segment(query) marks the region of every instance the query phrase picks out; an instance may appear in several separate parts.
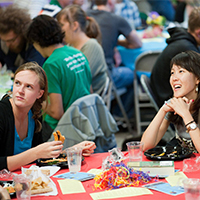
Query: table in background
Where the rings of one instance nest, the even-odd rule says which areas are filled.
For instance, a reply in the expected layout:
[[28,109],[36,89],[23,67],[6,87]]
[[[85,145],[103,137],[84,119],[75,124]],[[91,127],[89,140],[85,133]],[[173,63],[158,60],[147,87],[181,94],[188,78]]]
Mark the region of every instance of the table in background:
[[[81,193],[69,194],[63,195],[61,191],[60,187],[57,181],[61,179],[59,179],[52,176],[51,178],[57,186],[58,194],[57,196],[43,196],[31,197],[32,200],[44,200],[48,198],[48,200],[93,200],[89,193],[100,192],[103,190],[95,190],[94,187],[94,180],[91,180],[83,182],[82,183],[84,187],[86,192],[85,193]],[[176,196],[174,196],[162,193],[157,191],[152,190],[150,191],[154,194],[148,195],[144,195],[131,197],[121,198],[115,198],[115,200],[132,200],[134,197],[134,200],[156,200],[160,199],[165,200],[181,200],[185,199],[184,195],[186,195],[184,193]],[[108,155],[108,153],[99,153],[97,154],[93,154],[89,157],[85,157],[85,158],[82,164],[81,170],[82,172],[86,172],[94,168],[101,168],[102,160],[106,158]],[[188,178],[200,178],[200,171],[196,171],[196,172],[185,173]],[[179,169],[182,170],[183,161],[175,161],[175,169]],[[56,175],[64,173],[70,171],[67,169],[62,169],[56,173]],[[149,161],[144,155],[143,157],[143,161]],[[165,179],[160,179],[161,181],[165,181]],[[194,154],[197,156],[200,154]],[[28,166],[24,166],[26,167],[30,167],[30,165]],[[21,171],[17,171],[18,174]]]
[[13,84],[13,80],[12,82],[10,73],[6,73],[2,74],[0,72],[0,99],[9,91],[11,90]]
[[[163,33],[163,37],[150,38],[146,39],[142,39],[142,42],[143,44],[141,48],[131,49],[126,48],[121,46],[118,46],[117,48],[120,53],[122,60],[123,65],[128,67],[132,69],[133,71],[135,68],[135,66],[134,65],[137,58],[141,53],[152,50],[162,50],[167,46],[166,39],[167,38],[170,36],[168,34],[165,30]],[[137,31],[138,35],[141,37],[143,31]]]

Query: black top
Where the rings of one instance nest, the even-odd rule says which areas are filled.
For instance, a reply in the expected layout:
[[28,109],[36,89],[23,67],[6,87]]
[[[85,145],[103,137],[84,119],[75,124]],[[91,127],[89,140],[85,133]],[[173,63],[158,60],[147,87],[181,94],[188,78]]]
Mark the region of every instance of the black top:
[[168,30],[169,34],[170,34],[170,38],[166,40],[166,41],[168,45],[159,56],[153,68],[151,75],[151,86],[154,93],[157,99],[158,106],[161,107],[163,104],[165,100],[167,100],[173,96],[173,92],[169,82],[170,76],[170,62],[172,58],[176,55],[180,53],[188,50],[192,50],[198,52],[200,52],[195,39],[190,33],[188,33],[186,29],[182,28],[175,27]]
[[[11,104],[9,100],[9,98],[6,98],[0,101],[0,170],[5,169],[7,169],[7,156],[12,156],[14,152],[14,135],[15,135],[14,131],[15,129],[14,116]],[[34,147],[42,143],[42,134],[40,133],[35,133],[32,142],[32,147]]]
[[15,72],[17,68],[21,65],[25,63],[34,61],[38,63],[41,67],[42,66],[45,60],[40,53],[36,50],[32,44],[26,43],[26,44],[23,50],[19,53],[15,53],[10,51],[6,45],[0,39],[0,61],[2,64],[2,65],[6,64],[8,69],[13,71],[14,72]]

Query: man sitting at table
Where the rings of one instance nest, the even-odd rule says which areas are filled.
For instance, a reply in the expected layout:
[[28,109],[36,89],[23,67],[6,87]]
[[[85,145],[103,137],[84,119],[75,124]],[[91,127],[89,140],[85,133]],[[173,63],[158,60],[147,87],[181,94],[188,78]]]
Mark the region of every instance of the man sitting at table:
[[[111,72],[111,75],[115,84],[117,88],[121,88],[125,87],[130,88],[128,92],[132,92],[133,88],[133,71],[129,68],[124,66],[122,67],[118,67],[120,63],[118,63],[117,54],[115,54],[117,45],[121,45],[127,48],[138,48],[142,46],[142,41],[137,35],[136,31],[131,29],[131,28],[127,21],[123,18],[111,12],[113,11],[115,5],[112,0],[95,0],[95,4],[97,5],[97,10],[87,10],[87,14],[95,19],[99,25],[102,35],[102,46],[105,54],[106,62]],[[133,105],[133,98],[132,93],[131,97],[123,98],[127,100],[124,104],[126,111],[130,110]],[[125,40],[117,40],[120,34],[125,35]],[[128,109],[128,105],[130,106]],[[132,104],[132,106],[129,105]],[[118,54],[119,56],[119,51]]]
[[170,67],[170,62],[173,57],[179,53],[184,52],[182,51],[192,50],[198,52],[200,52],[199,48],[198,47],[200,44],[200,7],[196,8],[195,7],[189,17],[188,26],[188,30],[179,27],[175,27],[168,29],[169,35],[170,33],[170,38],[166,40],[166,41],[168,45],[159,56],[153,68],[151,75],[151,83],[152,89],[156,97],[158,105],[160,108],[162,106],[164,102],[173,96],[173,92],[169,82],[170,72],[171,72]]
[[35,61],[40,65],[44,64],[45,59],[41,56],[39,52],[37,52],[33,45],[28,43],[26,38],[25,37],[25,33],[27,26],[31,21],[31,19],[28,13],[28,10],[26,10],[12,6],[3,9],[1,9],[0,16],[0,68],[5,64],[6,64],[8,69],[12,70],[13,72],[22,64],[31,61]]
[[60,119],[64,113],[75,100],[86,95],[90,94],[91,78],[91,73],[88,61],[81,51],[69,46],[63,45],[62,43],[64,36],[60,26],[56,20],[52,17],[45,15],[40,15],[33,19],[33,20],[27,31],[27,37],[33,44],[36,49],[40,52],[43,57],[47,58],[43,66],[47,76],[48,82],[49,104],[46,110],[45,122],[43,125],[43,141],[47,141],[51,135],[57,124]]

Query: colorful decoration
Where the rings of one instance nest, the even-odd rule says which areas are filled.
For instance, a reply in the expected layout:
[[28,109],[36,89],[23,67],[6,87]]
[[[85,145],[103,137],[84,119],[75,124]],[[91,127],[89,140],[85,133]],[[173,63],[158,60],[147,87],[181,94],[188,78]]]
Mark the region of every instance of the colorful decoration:
[[125,187],[129,187],[133,186],[137,187],[147,183],[151,181],[152,180],[148,173],[145,173],[141,171],[135,170],[132,168],[127,167],[127,166],[123,161],[111,165],[110,168],[102,172],[94,178],[95,182],[95,184],[94,185],[96,189],[104,189],[108,190],[120,188]]
[[152,11],[147,18],[146,22],[149,26],[148,27],[144,32],[142,37],[144,38],[148,38],[161,37],[162,35],[163,27],[165,24],[166,18],[164,16],[160,16],[157,12],[153,11]]
[[149,25],[155,25],[164,26],[166,21],[166,18],[164,16],[160,16],[157,12],[154,11],[150,12],[150,13],[147,18],[146,23]]

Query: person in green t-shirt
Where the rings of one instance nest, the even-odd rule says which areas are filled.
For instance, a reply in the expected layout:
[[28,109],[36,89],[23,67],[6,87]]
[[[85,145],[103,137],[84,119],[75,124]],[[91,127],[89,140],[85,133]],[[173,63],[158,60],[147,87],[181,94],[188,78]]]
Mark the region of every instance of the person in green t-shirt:
[[92,79],[89,64],[86,58],[82,53],[82,52],[72,47],[67,46],[62,44],[64,36],[58,23],[55,19],[49,16],[45,15],[40,15],[33,19],[33,20],[27,31],[27,36],[34,46],[46,60],[43,67],[47,75],[48,83],[49,101],[50,101],[46,111],[45,122],[44,127],[45,125],[47,131],[43,133],[43,139],[44,141],[48,140],[52,132],[55,128],[58,122],[64,113],[73,102],[79,98],[84,96],[90,94],[91,81]]

